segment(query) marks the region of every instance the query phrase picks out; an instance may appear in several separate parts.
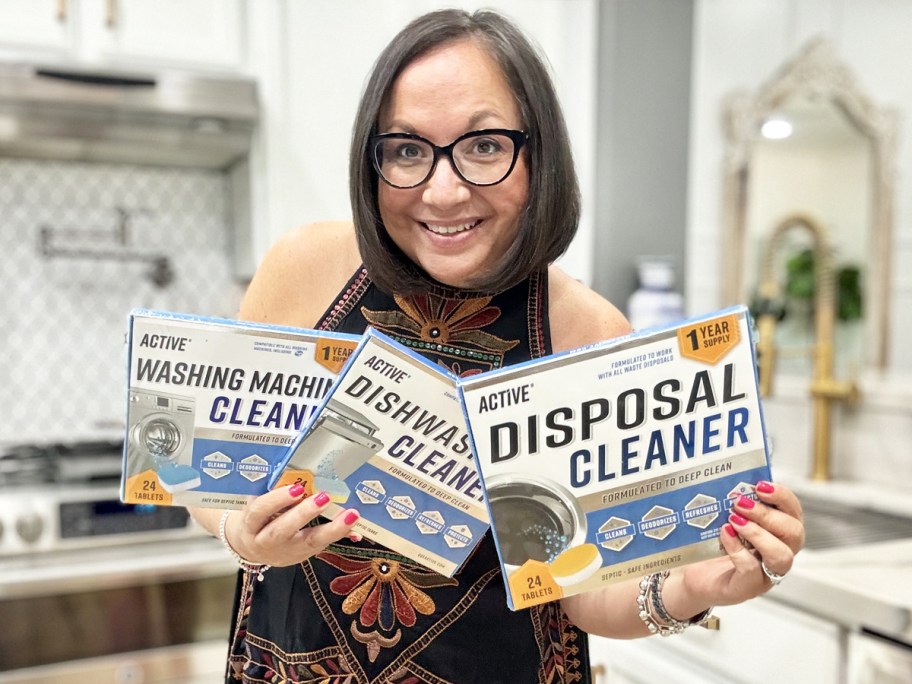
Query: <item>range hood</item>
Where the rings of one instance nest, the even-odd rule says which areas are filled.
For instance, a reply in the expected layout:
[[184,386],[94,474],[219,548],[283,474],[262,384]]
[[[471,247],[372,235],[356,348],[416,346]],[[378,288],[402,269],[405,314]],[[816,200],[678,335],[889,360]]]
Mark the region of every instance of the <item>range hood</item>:
[[0,156],[82,161],[97,161],[224,169],[247,155],[258,116],[256,82],[244,78],[207,76],[173,71],[150,73],[74,70],[17,63],[0,63]]

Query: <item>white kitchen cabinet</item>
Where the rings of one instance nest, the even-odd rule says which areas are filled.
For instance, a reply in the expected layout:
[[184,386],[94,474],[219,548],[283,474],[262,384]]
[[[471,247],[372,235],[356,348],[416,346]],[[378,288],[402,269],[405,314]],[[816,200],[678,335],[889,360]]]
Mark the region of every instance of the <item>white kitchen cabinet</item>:
[[72,16],[68,13],[67,3],[62,0],[0,0],[0,46],[5,51],[67,52],[76,49],[76,33]]
[[593,684],[733,684],[739,681],[727,678],[686,658],[670,652],[662,653],[660,658],[653,656],[644,662],[644,650],[638,641],[624,641],[611,644],[611,662],[593,666]]
[[716,609],[722,623],[719,631],[691,628],[681,635],[625,641],[590,638],[592,666],[605,668],[608,676],[595,684],[622,682],[630,684],[664,681],[686,684],[693,682],[727,684],[767,684],[771,681],[786,682],[825,682],[835,684],[845,681],[845,631],[841,626],[766,598],[761,598],[741,605]]
[[0,48],[6,57],[73,62],[78,64],[132,67],[165,66],[227,71],[241,70],[245,59],[244,19],[246,12],[246,0],[0,0]]
[[241,0],[104,0],[91,3],[94,14],[86,17],[89,29],[92,33],[92,45],[97,47],[97,53],[102,59],[121,61],[153,61],[157,63],[171,63],[181,66],[240,68],[244,57],[243,20],[245,2]]
[[868,634],[850,634],[848,650],[847,684],[909,684],[912,680],[912,645]]

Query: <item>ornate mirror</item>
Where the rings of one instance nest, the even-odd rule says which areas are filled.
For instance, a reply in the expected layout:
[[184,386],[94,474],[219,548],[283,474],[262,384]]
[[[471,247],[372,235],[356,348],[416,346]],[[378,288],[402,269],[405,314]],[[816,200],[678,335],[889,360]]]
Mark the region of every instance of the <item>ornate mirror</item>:
[[[838,366],[845,368],[885,367],[888,359],[887,334],[889,304],[895,142],[898,117],[890,110],[880,108],[864,93],[850,70],[836,58],[834,49],[823,39],[814,39],[755,92],[734,94],[726,103],[725,216],[722,298],[725,302],[755,301],[771,259],[783,298],[777,313],[781,320],[775,342],[785,352],[781,372],[808,375],[812,362],[807,351],[813,342],[814,268],[825,262],[833,271],[836,293],[835,346]],[[821,242],[805,231],[772,237],[793,216],[805,217],[822,228],[827,259],[816,252]]]

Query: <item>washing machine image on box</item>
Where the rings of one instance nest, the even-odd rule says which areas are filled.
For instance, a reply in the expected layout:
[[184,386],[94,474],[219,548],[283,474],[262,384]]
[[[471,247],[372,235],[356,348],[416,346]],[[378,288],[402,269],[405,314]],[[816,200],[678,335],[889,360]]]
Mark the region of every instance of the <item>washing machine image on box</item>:
[[351,492],[344,480],[384,446],[373,434],[379,429],[366,416],[335,400],[330,400],[319,417],[314,422],[306,435],[302,438],[290,460],[291,467],[301,470],[310,470],[314,475],[314,487],[327,492],[336,503],[344,503]]
[[195,415],[195,404],[192,398],[168,394],[150,390],[131,389],[128,416],[128,444],[127,458],[134,473],[150,468],[156,472],[162,488],[167,492],[173,494],[193,489],[201,484],[200,473],[191,466]]

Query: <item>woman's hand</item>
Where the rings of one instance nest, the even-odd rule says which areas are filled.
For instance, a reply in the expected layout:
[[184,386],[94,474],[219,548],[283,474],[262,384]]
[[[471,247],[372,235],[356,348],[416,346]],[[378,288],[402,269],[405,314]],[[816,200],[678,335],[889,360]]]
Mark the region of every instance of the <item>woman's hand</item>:
[[347,536],[357,541],[361,536],[351,531],[359,516],[355,509],[341,510],[332,521],[309,526],[324,510],[331,500],[324,491],[305,498],[303,485],[295,484],[276,489],[252,499],[243,509],[230,513],[225,522],[225,538],[237,554],[247,561],[277,567],[294,565],[320,552],[333,542]]
[[784,576],[790,571],[795,554],[804,546],[805,535],[800,502],[792,491],[783,485],[760,481],[755,489],[759,502],[744,496],[738,500],[720,534],[720,540],[727,555],[684,567],[681,577],[684,593],[694,597],[702,597],[708,605],[730,605],[755,597],[769,590],[774,585],[761,565],[774,575]]

